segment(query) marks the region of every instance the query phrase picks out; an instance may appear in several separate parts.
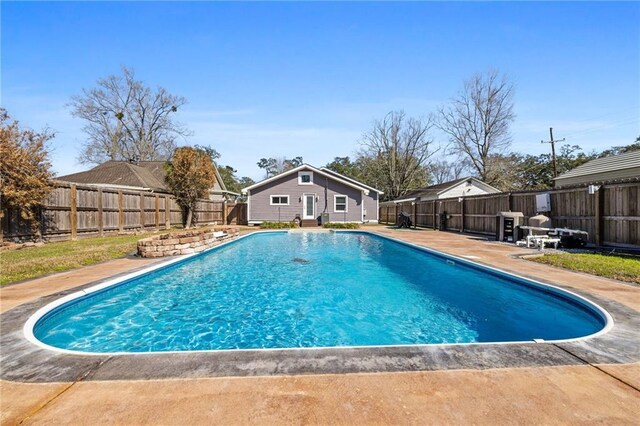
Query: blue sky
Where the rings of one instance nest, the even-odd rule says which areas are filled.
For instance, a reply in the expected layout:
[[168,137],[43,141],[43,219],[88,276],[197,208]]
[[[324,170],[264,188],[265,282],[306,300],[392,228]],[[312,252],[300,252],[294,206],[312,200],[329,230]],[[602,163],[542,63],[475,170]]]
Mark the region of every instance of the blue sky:
[[[548,139],[548,127],[554,127],[554,136],[589,150],[632,143],[640,131],[640,3],[482,3],[215,3],[1,2],[1,105],[24,124],[37,129],[46,125],[59,132],[52,144],[54,170],[60,175],[88,168],[75,160],[83,140],[82,121],[72,118],[66,105],[72,96],[94,85],[96,79],[118,72],[122,64],[134,68],[138,77],[151,86],[160,85],[190,101],[178,116],[195,134],[183,143],[210,145],[222,154],[221,162],[238,168],[239,174],[261,179],[263,173],[255,164],[260,157],[302,155],[306,162],[321,166],[336,156],[353,155],[363,132],[390,110],[404,109],[410,116],[425,117],[455,94],[470,75],[493,68],[507,73],[516,85],[515,110],[518,115],[512,127],[512,150],[536,155],[550,148],[539,141]],[[444,144],[447,139],[436,131],[432,132],[437,144]]]

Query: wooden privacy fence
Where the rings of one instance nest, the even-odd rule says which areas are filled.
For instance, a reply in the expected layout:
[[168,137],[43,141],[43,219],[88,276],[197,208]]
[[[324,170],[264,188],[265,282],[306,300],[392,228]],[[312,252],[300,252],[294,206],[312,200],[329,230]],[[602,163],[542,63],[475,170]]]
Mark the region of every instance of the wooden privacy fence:
[[502,211],[522,212],[525,217],[525,225],[528,218],[536,215],[536,194],[549,193],[551,200],[551,212],[543,213],[551,218],[554,227],[564,227],[588,231],[590,242],[599,245],[636,247],[640,246],[640,182],[602,185],[594,194],[589,194],[587,187],[533,192],[514,192],[455,198],[395,204],[391,202],[381,203],[379,213],[380,223],[395,224],[400,211],[410,214],[414,223],[420,227],[492,235],[496,235],[496,214]]
[[[71,184],[57,182],[54,189],[49,195],[39,213],[41,221],[40,232],[43,238],[49,240],[64,240],[136,230],[158,230],[183,225],[182,210],[172,195],[168,194]],[[221,201],[199,200],[195,213],[198,223],[239,224],[243,223],[243,218],[236,213],[232,221],[228,221],[227,205]],[[20,218],[17,212],[6,209],[3,212],[0,240],[19,240],[33,237],[33,233],[28,223]],[[232,206],[235,212],[241,212],[242,208],[236,204]]]
[[248,224],[247,215],[247,203],[227,203],[225,207],[226,207],[226,212],[225,216],[227,224],[246,225]]

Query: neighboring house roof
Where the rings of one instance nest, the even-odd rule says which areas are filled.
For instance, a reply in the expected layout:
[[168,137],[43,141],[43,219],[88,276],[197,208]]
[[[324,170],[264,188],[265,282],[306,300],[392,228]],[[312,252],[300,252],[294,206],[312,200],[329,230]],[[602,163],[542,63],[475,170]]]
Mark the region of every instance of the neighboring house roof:
[[214,193],[220,193],[224,194],[226,193],[231,194],[237,196],[241,195],[235,192],[227,191],[226,186],[215,164],[214,165],[214,169],[216,177],[216,180],[221,189],[219,190],[213,190],[209,192]]
[[[122,187],[142,188],[156,191],[169,192],[168,188],[165,182],[166,174],[165,167],[165,161],[141,161],[136,163],[127,161],[108,161],[86,171],[58,177],[56,179],[60,181],[71,182],[75,183]],[[214,164],[217,183],[221,189],[214,188],[209,192],[216,193],[239,195],[228,191],[217,169]]]
[[167,190],[164,180],[165,173],[163,167],[164,161],[156,161],[140,162],[136,164],[128,161],[108,161],[86,171],[57,177],[56,179],[62,181],[84,184],[111,185],[131,187],[165,191]]
[[336,176],[343,179],[362,186],[379,194],[384,194],[384,192],[372,187],[362,183],[354,179],[338,173],[332,170],[325,167],[324,167],[320,170],[327,172]]
[[556,186],[569,185],[596,182],[612,181],[625,179],[640,178],[640,151],[633,151],[627,153],[595,159],[587,162],[567,172],[562,174],[554,179]]
[[302,165],[269,178],[242,189],[242,193],[246,193],[253,189],[257,188],[275,180],[279,179],[288,175],[296,173],[303,170],[309,170],[322,176],[330,178],[347,186],[355,188],[362,191],[366,194],[368,194],[370,189],[363,184],[351,179],[346,179],[327,172],[307,164],[302,164]]
[[393,201],[397,203],[402,202],[413,201],[417,199],[432,198],[436,198],[441,194],[467,181],[471,181],[484,190],[489,193],[496,193],[500,192],[499,190],[474,177],[466,177],[413,190],[408,192],[400,199]]

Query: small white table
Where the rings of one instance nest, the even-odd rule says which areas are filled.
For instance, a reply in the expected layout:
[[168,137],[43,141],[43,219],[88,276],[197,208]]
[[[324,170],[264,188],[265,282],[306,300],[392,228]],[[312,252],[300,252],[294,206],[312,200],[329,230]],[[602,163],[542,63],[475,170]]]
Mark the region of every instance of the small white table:
[[526,244],[521,244],[526,246],[528,248],[535,247],[541,249],[543,249],[545,245],[549,244],[553,244],[554,248],[558,249],[557,248],[560,242],[560,238],[553,238],[546,235],[527,235],[526,238]]
[[[589,236],[588,232],[580,230],[565,228],[549,228],[529,226],[520,226],[520,229],[526,230],[530,233],[525,238],[527,247],[531,247],[532,243],[536,247],[544,246],[545,243],[549,244],[553,244],[556,249],[563,236],[574,236],[583,239],[584,241],[588,241]],[[540,234],[534,234],[536,231],[540,233],[544,232],[544,235]],[[544,240],[544,242],[540,241]]]

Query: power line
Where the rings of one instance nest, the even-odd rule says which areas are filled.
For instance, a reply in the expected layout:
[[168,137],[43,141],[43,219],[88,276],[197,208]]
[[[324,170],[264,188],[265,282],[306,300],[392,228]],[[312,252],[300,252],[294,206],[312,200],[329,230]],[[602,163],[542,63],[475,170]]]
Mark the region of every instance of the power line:
[[577,135],[581,135],[593,133],[601,130],[613,128],[620,127],[640,121],[640,118],[629,118],[626,119],[615,121],[609,123],[580,130],[568,134],[566,137],[572,137]]
[[640,117],[638,107],[631,107],[625,109],[614,111],[608,113],[602,114],[597,115],[575,121],[576,124],[583,123],[590,123],[596,121],[609,121],[610,119],[614,119],[614,121],[625,120],[629,120],[616,118],[625,115],[629,112],[633,111],[634,113],[633,117]]

